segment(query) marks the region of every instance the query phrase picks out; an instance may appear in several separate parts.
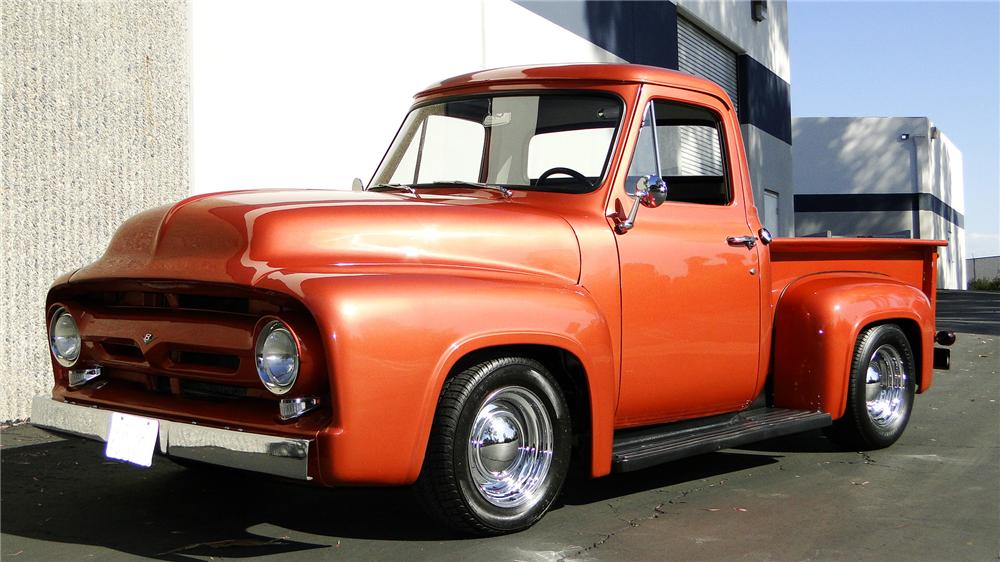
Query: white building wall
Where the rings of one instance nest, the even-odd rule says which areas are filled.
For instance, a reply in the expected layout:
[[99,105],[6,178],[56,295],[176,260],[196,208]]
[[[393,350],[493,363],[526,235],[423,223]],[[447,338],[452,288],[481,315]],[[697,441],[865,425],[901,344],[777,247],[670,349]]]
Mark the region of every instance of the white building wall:
[[508,0],[435,0],[420,2],[374,3],[292,2],[277,10],[269,0],[193,2],[192,19],[192,193],[248,188],[350,188],[353,177],[369,181],[412,101],[413,95],[435,81],[481,68],[555,62],[622,62],[614,55]]
[[[961,153],[954,144],[925,117],[874,117],[858,118],[793,118],[793,179],[796,195],[864,195],[869,194],[904,195],[927,194],[953,210],[955,219],[964,213],[964,185]],[[795,213],[796,230],[799,235],[870,236],[907,235],[915,238],[948,240],[949,246],[939,250],[939,288],[964,289],[967,284],[964,228],[949,219],[949,210],[935,201],[931,209],[821,212],[800,210]]]
[[[927,144],[928,162],[926,173],[922,175],[923,189],[941,200],[957,212],[964,215],[964,183],[962,154],[946,135],[937,130],[937,136],[931,134],[927,140],[917,139]],[[968,280],[965,253],[965,230],[932,211],[921,210],[920,214],[921,220],[921,238],[945,239],[949,241],[949,247],[940,250],[939,284],[942,288],[955,289],[966,289]]]
[[928,136],[930,124],[926,118],[881,118],[817,117],[793,119],[793,178],[796,194],[891,193],[914,193],[915,146],[912,140],[900,141],[901,134]]

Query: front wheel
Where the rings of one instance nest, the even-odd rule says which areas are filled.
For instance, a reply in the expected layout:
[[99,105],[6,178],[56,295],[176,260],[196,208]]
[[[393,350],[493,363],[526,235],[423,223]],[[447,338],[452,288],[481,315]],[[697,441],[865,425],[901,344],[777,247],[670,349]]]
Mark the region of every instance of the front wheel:
[[483,535],[496,535],[525,529],[542,517],[558,495],[566,476],[570,457],[571,427],[569,409],[557,383],[544,367],[536,361],[521,357],[503,357],[478,364],[450,378],[442,391],[421,475],[415,488],[427,512],[459,532]]
[[864,449],[877,449],[887,447],[892,444],[902,435],[911,413],[914,401],[916,372],[914,357],[908,341],[902,330],[894,324],[882,324],[867,329],[858,339],[852,364],[845,415],[834,427],[834,436],[844,443]]

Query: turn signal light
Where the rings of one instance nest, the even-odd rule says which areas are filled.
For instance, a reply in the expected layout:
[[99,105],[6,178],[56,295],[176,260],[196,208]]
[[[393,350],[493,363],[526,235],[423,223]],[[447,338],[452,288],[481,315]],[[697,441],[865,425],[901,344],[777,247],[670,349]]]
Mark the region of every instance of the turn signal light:
[[280,400],[279,405],[279,416],[281,420],[286,421],[298,418],[307,413],[315,409],[319,406],[319,399],[316,397],[301,397],[303,398],[285,399]]
[[100,376],[101,374],[101,367],[96,368],[80,369],[71,369],[68,374],[69,384],[71,388],[82,385]]

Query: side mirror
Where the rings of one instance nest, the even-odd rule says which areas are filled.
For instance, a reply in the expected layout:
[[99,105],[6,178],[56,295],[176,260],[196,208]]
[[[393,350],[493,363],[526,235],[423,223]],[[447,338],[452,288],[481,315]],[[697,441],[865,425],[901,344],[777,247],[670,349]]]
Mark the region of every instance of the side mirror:
[[650,208],[655,208],[663,204],[667,198],[668,192],[666,182],[661,178],[657,176],[643,176],[637,181],[636,190],[636,195],[640,203],[644,206]]
[[352,185],[352,191],[365,191],[364,185],[361,179],[359,178],[354,178]]
[[660,176],[642,176],[636,183],[635,196],[636,199],[625,220],[616,225],[616,230],[619,234],[623,234],[633,229],[638,210],[640,204],[649,208],[655,208],[661,205],[667,200],[668,190],[666,183]]

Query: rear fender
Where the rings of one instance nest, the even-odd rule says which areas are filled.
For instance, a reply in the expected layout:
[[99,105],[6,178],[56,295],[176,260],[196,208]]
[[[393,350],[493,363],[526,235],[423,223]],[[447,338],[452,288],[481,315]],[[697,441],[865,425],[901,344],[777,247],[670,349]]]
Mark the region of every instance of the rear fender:
[[[578,357],[585,371],[591,403],[592,475],[609,473],[617,386],[609,327],[588,293],[579,286],[545,282],[532,278],[495,278],[395,272],[390,275],[308,275],[284,276],[285,281],[295,279],[295,291],[316,319],[325,342],[335,422],[317,440],[325,484],[410,484],[419,475],[440,392],[451,369],[468,353],[492,346],[535,345],[558,347]],[[274,277],[261,285],[279,281]]]
[[[845,411],[848,380],[856,342],[862,330],[873,324],[900,320],[906,332],[919,332],[919,341],[911,341],[917,363],[919,392],[927,390],[932,383],[934,313],[931,303],[921,290],[884,276],[860,274],[826,274],[806,277],[788,286],[777,303],[774,324],[773,392],[775,406],[829,412],[834,419],[842,417]],[[911,326],[916,326],[916,330],[907,330]]]

